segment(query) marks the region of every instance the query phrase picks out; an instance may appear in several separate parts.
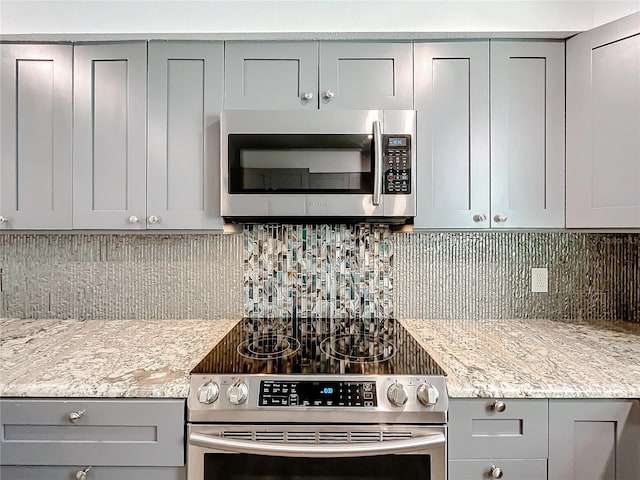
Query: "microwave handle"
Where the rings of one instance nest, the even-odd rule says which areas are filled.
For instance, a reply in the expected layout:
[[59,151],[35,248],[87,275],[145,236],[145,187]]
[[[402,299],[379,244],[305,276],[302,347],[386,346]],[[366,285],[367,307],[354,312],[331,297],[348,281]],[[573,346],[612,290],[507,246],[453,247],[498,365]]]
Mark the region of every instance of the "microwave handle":
[[285,457],[297,457],[301,456],[316,458],[353,457],[409,453],[414,452],[424,452],[428,450],[445,446],[446,440],[443,433],[439,433],[402,440],[373,443],[345,444],[328,444],[310,445],[290,443],[265,443],[243,440],[237,440],[197,433],[189,433],[189,444],[215,450],[221,450],[226,452]]
[[383,173],[383,154],[382,135],[381,122],[376,120],[373,123],[374,163],[374,182],[373,199],[372,203],[376,206],[380,205],[384,171]]

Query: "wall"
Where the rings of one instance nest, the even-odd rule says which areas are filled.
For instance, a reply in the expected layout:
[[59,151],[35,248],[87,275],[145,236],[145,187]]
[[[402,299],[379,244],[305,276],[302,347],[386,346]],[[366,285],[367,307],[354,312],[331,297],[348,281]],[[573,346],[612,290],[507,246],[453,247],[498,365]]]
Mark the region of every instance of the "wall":
[[[31,318],[232,318],[267,315],[313,315],[416,318],[574,318],[623,319],[640,322],[640,234],[540,233],[489,232],[475,233],[393,233],[381,227],[332,227],[326,226],[252,227],[235,235],[79,234],[0,234],[0,316]],[[549,293],[530,293],[530,267],[549,267]]]

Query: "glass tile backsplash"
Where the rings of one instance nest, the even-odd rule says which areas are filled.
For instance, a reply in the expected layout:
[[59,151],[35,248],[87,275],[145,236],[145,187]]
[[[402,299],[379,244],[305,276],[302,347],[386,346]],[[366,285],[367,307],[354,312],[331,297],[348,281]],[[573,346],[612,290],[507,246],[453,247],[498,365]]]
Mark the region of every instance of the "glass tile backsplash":
[[[640,322],[640,234],[473,232],[424,233],[393,233],[386,227],[331,225],[246,225],[242,234],[40,234],[0,233],[0,316],[23,318],[141,318],[158,319],[181,318],[236,318],[242,316],[299,316],[431,318],[573,318],[622,319]],[[549,268],[549,293],[531,293],[531,270],[534,266]]]

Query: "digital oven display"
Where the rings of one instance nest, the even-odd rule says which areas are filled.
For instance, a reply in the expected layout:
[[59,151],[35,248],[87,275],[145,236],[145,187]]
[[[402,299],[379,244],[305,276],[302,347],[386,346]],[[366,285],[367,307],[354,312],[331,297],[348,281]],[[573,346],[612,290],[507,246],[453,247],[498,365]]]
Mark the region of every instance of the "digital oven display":
[[315,381],[282,381],[262,380],[260,386],[259,406],[299,406],[330,407],[334,406],[345,407],[377,407],[376,390],[375,381],[355,382]]
[[390,137],[388,140],[388,146],[393,147],[406,147],[407,145],[407,138],[403,137]]

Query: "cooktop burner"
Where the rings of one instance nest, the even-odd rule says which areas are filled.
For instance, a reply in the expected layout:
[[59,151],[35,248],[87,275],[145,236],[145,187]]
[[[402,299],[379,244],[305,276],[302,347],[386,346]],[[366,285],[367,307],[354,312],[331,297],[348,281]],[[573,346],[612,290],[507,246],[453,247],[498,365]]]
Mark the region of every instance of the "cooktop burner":
[[303,374],[414,375],[444,375],[445,373],[400,323],[393,319],[368,320],[362,319],[301,319],[285,320],[268,318],[260,319],[245,318],[234,327],[193,370],[193,374]]

